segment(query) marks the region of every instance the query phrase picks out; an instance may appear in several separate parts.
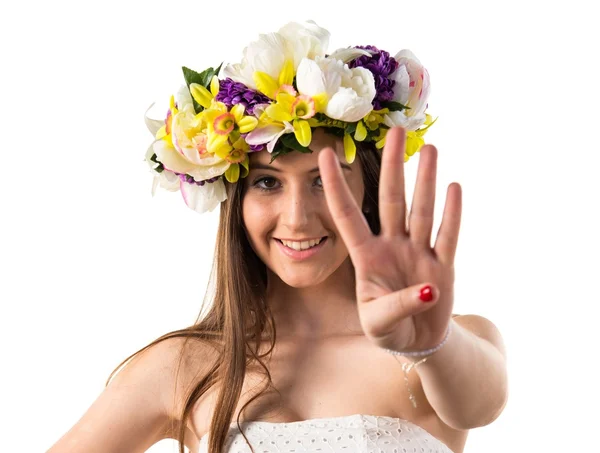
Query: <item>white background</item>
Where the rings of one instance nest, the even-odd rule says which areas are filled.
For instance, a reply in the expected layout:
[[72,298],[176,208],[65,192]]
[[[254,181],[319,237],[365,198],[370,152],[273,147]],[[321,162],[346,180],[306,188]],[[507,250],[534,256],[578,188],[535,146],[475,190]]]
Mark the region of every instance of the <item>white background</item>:
[[[136,2],[106,0],[95,2],[17,2],[2,7],[1,140],[1,350],[2,451],[45,451],[77,421],[102,390],[108,375],[121,360],[164,333],[192,324],[199,311],[211,264],[218,211],[201,216],[186,208],[179,193],[159,191],[154,199],[150,196],[151,177],[143,158],[152,137],[143,123],[144,110],[153,102],[166,107],[170,95],[184,82],[180,66],[201,70],[224,62],[239,62],[244,47],[260,33],[275,31],[290,20],[312,19],[331,32],[330,51],[346,46],[372,44],[393,54],[404,47],[412,50],[429,71],[432,87],[428,112],[440,118],[425,137],[439,152],[435,234],[440,223],[447,185],[456,180],[463,188],[463,219],[456,263],[457,275],[454,313],[477,313],[493,321],[503,334],[509,356],[510,400],[502,416],[492,424],[470,432],[465,452],[548,451],[588,451],[596,445],[600,378],[597,370],[598,244],[598,116],[599,88],[597,15],[590,10],[594,2],[445,2],[367,1],[355,4],[319,1],[253,2],[154,1]],[[411,200],[418,159],[407,164],[407,193]],[[151,447],[153,453],[174,451],[176,442],[168,440]]]

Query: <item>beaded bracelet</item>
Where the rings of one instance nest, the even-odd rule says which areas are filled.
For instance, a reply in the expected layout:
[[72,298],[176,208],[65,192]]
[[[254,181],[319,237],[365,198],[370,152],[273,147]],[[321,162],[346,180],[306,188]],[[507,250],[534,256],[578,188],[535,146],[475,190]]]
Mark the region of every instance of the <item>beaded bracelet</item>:
[[391,354],[402,356],[415,357],[421,357],[430,355],[436,352],[444,346],[447,341],[450,334],[451,328],[452,323],[449,323],[446,335],[443,341],[437,346],[428,350],[412,352],[408,352],[396,351],[384,348],[385,351]]
[[[396,356],[403,356],[416,357],[429,356],[441,349],[448,340],[451,330],[452,323],[449,323],[446,335],[443,341],[438,346],[424,351],[408,352],[396,351],[382,348],[387,352]],[[401,363],[404,375],[405,383],[409,394],[409,398],[414,408],[417,408],[416,400],[409,387],[408,374],[412,369],[427,361],[428,357],[425,357],[417,362],[411,363]]]

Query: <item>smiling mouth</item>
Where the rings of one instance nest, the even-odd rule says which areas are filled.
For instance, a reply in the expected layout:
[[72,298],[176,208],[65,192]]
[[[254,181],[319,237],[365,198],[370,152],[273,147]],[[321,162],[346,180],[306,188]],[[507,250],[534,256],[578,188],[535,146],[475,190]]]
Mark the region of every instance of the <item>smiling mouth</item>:
[[[325,236],[321,238],[318,244],[314,244],[314,245],[306,249],[301,249],[304,250],[308,250],[312,248],[323,244],[328,238],[328,236]],[[284,244],[282,240],[278,238],[273,238],[284,246],[293,250],[297,250]],[[292,241],[295,242],[305,242],[303,241]]]

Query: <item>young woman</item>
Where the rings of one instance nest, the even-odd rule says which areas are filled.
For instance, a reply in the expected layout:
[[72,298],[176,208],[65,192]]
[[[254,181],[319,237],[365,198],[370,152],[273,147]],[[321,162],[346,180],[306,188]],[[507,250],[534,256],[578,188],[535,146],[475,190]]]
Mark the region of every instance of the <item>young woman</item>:
[[[500,333],[490,321],[478,315],[453,315],[454,258],[458,240],[461,212],[461,189],[457,183],[449,185],[443,219],[433,247],[431,243],[435,193],[437,149],[418,141],[431,122],[425,113],[429,77],[413,55],[402,50],[394,59],[374,47],[347,49],[325,56],[328,33],[312,22],[289,25],[248,47],[242,64],[225,67],[226,80],[219,81],[214,70],[186,74],[187,84],[172,102],[165,124],[148,123],[157,136],[147,156],[161,186],[181,190],[187,205],[200,212],[221,205],[213,272],[215,290],[208,313],[188,328],[166,334],[125,360],[122,368],[77,424],[52,447],[49,452],[142,452],[161,439],[174,438],[194,452],[291,452],[332,450],[336,452],[462,452],[470,429],[486,425],[497,419],[507,401],[506,355]],[[409,214],[404,195],[404,163],[419,149],[420,155],[416,186]],[[253,62],[258,49],[269,57]]]

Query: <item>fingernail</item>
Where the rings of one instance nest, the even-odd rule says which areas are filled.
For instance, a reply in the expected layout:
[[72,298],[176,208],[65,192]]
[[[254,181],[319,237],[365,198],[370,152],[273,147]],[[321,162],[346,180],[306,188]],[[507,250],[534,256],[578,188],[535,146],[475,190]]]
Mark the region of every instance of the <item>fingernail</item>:
[[419,298],[424,302],[431,302],[433,299],[433,294],[431,286],[427,285],[420,290]]

